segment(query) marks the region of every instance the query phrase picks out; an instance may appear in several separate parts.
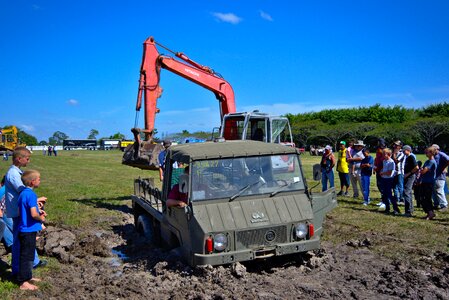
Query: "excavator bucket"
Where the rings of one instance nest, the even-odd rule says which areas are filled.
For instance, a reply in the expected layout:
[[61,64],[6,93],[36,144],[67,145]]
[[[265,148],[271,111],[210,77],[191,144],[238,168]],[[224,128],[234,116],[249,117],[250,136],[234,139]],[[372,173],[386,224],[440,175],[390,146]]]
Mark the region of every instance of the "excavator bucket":
[[159,143],[155,143],[152,141],[142,141],[127,146],[124,152],[122,160],[122,164],[128,165],[142,169],[153,170],[159,170],[159,164],[158,157],[160,152],[164,150],[164,147]]

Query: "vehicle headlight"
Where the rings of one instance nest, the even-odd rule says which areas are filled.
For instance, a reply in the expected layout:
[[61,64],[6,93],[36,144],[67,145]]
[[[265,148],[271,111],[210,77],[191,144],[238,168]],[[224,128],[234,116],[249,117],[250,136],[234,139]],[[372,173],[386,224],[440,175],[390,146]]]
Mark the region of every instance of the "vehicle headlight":
[[228,242],[227,237],[225,234],[221,233],[214,235],[214,249],[217,251],[222,251],[226,249],[227,247]]
[[308,228],[307,224],[303,223],[300,223],[296,225],[295,230],[295,234],[298,239],[303,239],[307,237],[308,232]]

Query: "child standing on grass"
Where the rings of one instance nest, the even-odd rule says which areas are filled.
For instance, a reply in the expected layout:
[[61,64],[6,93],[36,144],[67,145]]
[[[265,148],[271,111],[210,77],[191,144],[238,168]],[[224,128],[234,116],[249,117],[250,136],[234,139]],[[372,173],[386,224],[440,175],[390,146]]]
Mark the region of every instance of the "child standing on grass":
[[[19,267],[19,257],[20,245],[18,237],[18,227],[20,219],[18,207],[18,198],[20,193],[25,187],[21,179],[23,172],[20,168],[26,167],[30,160],[31,152],[25,147],[19,146],[14,149],[13,156],[13,162],[6,174],[5,181],[6,192],[5,199],[6,214],[8,218],[12,218],[13,224],[13,236],[12,257],[11,261],[12,273],[13,277],[17,275]],[[36,251],[35,250],[34,268],[43,267],[47,265],[46,260],[40,260]],[[46,201],[46,197],[40,197],[37,201]]]
[[32,277],[32,273],[35,249],[36,247],[36,236],[38,231],[42,230],[42,224],[45,220],[46,215],[45,211],[39,209],[37,196],[33,189],[39,187],[40,183],[40,173],[35,170],[28,170],[23,173],[21,179],[26,187],[19,195],[18,203],[20,219],[19,224],[19,238],[20,244],[19,271],[17,277],[21,290],[36,290],[39,288],[32,282],[39,282],[40,279]]
[[386,214],[390,213],[390,202],[393,206],[393,215],[399,215],[400,213],[396,199],[393,195],[392,192],[394,180],[395,170],[395,164],[392,158],[392,152],[389,148],[385,148],[383,151],[384,158],[383,163],[382,170],[380,174],[382,182],[382,200],[385,205],[385,212]]

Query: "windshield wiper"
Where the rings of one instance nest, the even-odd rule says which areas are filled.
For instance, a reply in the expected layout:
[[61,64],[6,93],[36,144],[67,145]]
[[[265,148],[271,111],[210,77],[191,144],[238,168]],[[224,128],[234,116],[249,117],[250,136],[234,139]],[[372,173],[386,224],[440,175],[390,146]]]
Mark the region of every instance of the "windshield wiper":
[[291,185],[296,184],[302,181],[293,181],[289,183],[282,186],[278,189],[274,191],[270,194],[270,197],[272,197],[282,191],[285,190],[286,187],[290,187]]
[[238,191],[237,193],[230,197],[229,203],[230,202],[234,200],[241,195],[250,188],[254,186],[259,183],[266,184],[266,181],[260,176],[258,181],[251,183],[247,185]]

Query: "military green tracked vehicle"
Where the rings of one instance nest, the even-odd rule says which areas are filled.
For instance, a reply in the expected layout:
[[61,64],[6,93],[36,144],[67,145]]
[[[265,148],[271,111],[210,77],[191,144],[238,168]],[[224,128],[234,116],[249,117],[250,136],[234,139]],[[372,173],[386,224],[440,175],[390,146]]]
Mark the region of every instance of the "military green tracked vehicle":
[[[162,190],[157,189],[151,179],[135,179],[135,193],[132,197],[136,228],[155,243],[159,243],[169,247],[178,247],[183,258],[191,265],[217,265],[303,252],[319,248],[323,221],[325,214],[337,205],[335,189],[331,189],[325,192],[310,194],[301,166],[299,152],[296,148],[254,141],[226,141],[221,142],[194,144],[186,144],[171,146],[168,150]],[[175,194],[184,194],[185,207],[168,207],[167,201],[171,188],[178,189]],[[176,165],[189,166],[187,173],[173,167]]]

